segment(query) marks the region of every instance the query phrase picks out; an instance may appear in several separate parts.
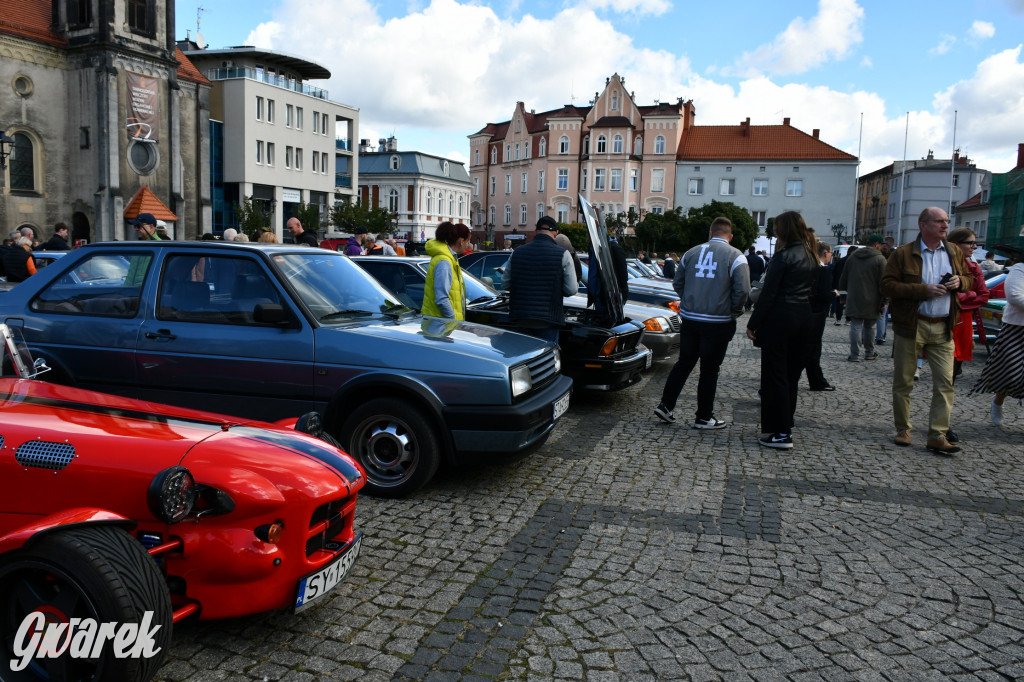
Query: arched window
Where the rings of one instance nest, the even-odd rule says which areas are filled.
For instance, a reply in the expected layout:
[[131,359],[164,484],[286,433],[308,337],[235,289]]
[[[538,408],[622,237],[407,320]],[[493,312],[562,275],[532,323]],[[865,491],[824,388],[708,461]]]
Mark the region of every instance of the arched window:
[[507,204],[505,206],[505,225],[511,224],[512,220],[512,209],[511,205]]
[[[454,194],[449,192],[448,201],[448,213],[449,217],[453,216],[454,212]],[[461,214],[461,205],[460,207],[460,216]],[[460,204],[461,202],[461,196],[460,198]]]
[[460,194],[458,198],[458,217],[462,217],[464,214],[464,196]]
[[497,149],[496,147],[491,149],[491,164],[493,164],[497,163]]
[[567,135],[561,135],[559,142],[559,154],[569,154],[569,139]]
[[492,226],[495,222],[495,218],[496,210],[495,206],[490,206],[489,211],[489,222]]
[[585,156],[590,154],[590,136],[585,136],[583,142],[583,153]]
[[634,143],[633,154],[643,154],[643,149],[642,138],[639,136],[637,136]]
[[517,143],[515,147],[515,159],[519,161],[520,157],[521,147],[519,143]]
[[657,135],[655,142],[654,154],[665,154],[665,137],[661,135]]
[[511,160],[511,145],[506,145],[505,156],[504,160],[507,161]]
[[596,153],[601,154],[607,153],[607,138],[602,134],[597,137],[597,146]]
[[393,213],[397,213],[398,209],[399,193],[397,189],[393,188],[389,191],[388,202],[388,206],[389,210]]
[[527,204],[523,203],[520,207],[520,217],[519,224],[524,226],[527,222]]
[[546,156],[546,138],[541,138],[539,145],[539,155],[542,157]]
[[536,210],[537,214],[536,216],[538,220],[544,215],[544,202],[538,202],[536,206]]
[[11,149],[9,160],[10,172],[10,189],[20,191],[36,191],[34,148],[32,140],[27,134],[16,132],[13,136],[14,143]]
[[616,92],[612,94],[611,101],[611,110],[618,110],[618,93]]
[[400,167],[400,157],[396,155],[390,156],[390,170],[398,170]]
[[615,154],[623,154],[623,139],[622,135],[616,134],[613,139],[613,145],[612,152]]
[[431,214],[433,211],[433,198],[432,191],[428,189],[426,193],[426,213]]

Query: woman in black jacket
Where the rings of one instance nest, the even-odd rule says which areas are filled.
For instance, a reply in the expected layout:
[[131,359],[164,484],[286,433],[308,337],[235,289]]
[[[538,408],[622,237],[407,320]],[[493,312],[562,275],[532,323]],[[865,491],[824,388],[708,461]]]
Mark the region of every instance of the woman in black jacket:
[[799,213],[790,211],[779,215],[774,222],[775,235],[778,239],[775,253],[768,266],[762,289],[747,325],[747,336],[761,348],[761,436],[758,443],[767,447],[786,449],[793,447],[792,434],[799,378],[804,366],[804,355],[811,328],[811,312],[810,297],[819,267],[816,242]]

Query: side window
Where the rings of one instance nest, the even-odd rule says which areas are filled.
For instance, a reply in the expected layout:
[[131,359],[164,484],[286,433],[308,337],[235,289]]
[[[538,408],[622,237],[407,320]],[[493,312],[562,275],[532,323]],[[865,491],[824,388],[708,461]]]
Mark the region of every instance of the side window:
[[162,272],[156,310],[157,319],[237,325],[260,325],[255,320],[255,308],[261,304],[281,304],[282,300],[270,278],[258,263],[248,258],[177,255],[169,258]]
[[[132,318],[139,309],[140,292],[153,260],[152,253],[116,254],[103,253],[92,255],[76,264],[38,294],[29,304],[33,311]],[[59,263],[52,267],[61,267]]]

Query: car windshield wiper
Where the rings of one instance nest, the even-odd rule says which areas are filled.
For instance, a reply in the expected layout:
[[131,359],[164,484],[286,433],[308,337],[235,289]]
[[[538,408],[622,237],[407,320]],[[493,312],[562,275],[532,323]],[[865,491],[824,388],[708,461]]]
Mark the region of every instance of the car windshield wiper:
[[469,301],[468,305],[471,305],[488,301],[498,300],[501,297],[488,295],[484,295]]
[[393,304],[383,309],[382,313],[393,317],[396,319],[406,312],[420,312],[415,310],[404,304],[399,303],[397,304]]
[[363,316],[369,316],[375,314],[369,311],[352,309],[353,310],[341,310],[332,312],[319,317],[319,321],[323,321],[337,317],[350,315]]

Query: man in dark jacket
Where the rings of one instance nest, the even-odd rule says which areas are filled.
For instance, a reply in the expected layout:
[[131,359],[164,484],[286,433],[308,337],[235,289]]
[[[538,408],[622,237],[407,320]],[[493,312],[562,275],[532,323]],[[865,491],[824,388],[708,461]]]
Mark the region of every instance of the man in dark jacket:
[[884,302],[880,290],[882,276],[887,262],[881,252],[884,242],[883,237],[878,234],[872,234],[867,239],[867,245],[853,252],[843,270],[839,282],[839,289],[847,291],[846,316],[851,322],[849,335],[850,347],[848,362],[859,362],[859,349],[863,344],[864,360],[874,360],[879,356],[874,349],[877,322]]
[[368,231],[365,226],[357,226],[354,230],[352,236],[347,240],[345,254],[350,256],[363,254],[362,240],[366,235]]
[[[756,252],[755,247],[751,245],[746,256],[751,284],[759,282],[765,270],[766,264],[763,258]],[[749,311],[754,303],[749,297],[745,304],[745,308]]]
[[68,242],[69,228],[64,222],[57,222],[54,227],[54,235],[46,242],[39,247],[39,250],[54,251],[62,251],[71,250]]
[[811,391],[834,391],[837,389],[827,381],[820,366],[822,347],[822,338],[830,306],[837,293],[833,288],[830,265],[832,258],[832,246],[820,240],[817,244],[817,250],[820,263],[810,298],[811,310],[811,328],[807,339],[806,356],[806,372]]
[[311,232],[305,231],[300,221],[297,218],[293,217],[286,222],[286,228],[292,233],[293,244],[304,244],[315,248],[319,246],[316,236]]
[[548,216],[542,216],[536,224],[536,235],[532,241],[514,251],[505,266],[502,281],[504,289],[509,292],[509,309],[510,321],[518,327],[517,331],[558,344],[558,331],[564,324],[563,297],[578,293],[578,283],[570,253],[554,242],[558,232],[556,220]]

